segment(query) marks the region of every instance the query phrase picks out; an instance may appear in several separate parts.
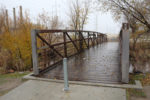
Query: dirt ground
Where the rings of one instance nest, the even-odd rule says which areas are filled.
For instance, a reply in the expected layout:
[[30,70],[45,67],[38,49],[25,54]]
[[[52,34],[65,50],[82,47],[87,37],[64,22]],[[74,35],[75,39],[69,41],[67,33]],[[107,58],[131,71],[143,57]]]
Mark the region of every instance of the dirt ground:
[[1,96],[5,94],[11,90],[15,88],[24,82],[26,81],[21,79],[23,78],[22,77],[27,74],[29,73],[27,72],[28,73],[24,72],[26,73],[14,73],[10,74],[0,75],[0,96]]
[[24,82],[19,78],[17,79],[7,79],[7,82],[4,83],[0,85],[0,96],[6,93],[12,89],[18,86],[22,83]]

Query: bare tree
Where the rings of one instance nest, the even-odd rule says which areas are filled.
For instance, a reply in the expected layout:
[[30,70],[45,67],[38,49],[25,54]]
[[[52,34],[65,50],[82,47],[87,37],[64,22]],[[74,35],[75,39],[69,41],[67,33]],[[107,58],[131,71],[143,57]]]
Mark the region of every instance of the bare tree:
[[98,0],[98,2],[102,5],[99,7],[104,8],[101,10],[107,11],[111,11],[113,14],[115,19],[121,19],[121,16],[124,15],[126,20],[127,20],[129,24],[132,29],[132,34],[133,32],[132,36],[133,42],[133,49],[135,49],[136,43],[141,36],[144,35],[150,31],[150,1],[148,0]]
[[63,27],[63,22],[60,21],[58,17],[59,16],[52,16],[51,18],[50,29],[58,29],[62,27]]
[[82,8],[81,15],[81,29],[83,30],[85,24],[86,24],[88,17],[88,15],[90,11],[90,1],[88,0],[84,2],[84,8]]
[[125,15],[129,22],[134,19],[134,21],[136,20],[137,22],[142,24],[146,27],[149,32],[150,28],[150,22],[149,18],[150,16],[150,12],[149,7],[150,9],[150,5],[149,1],[145,0],[97,0],[100,2],[104,5],[103,8],[108,10],[112,12],[113,12],[114,16],[118,18],[120,18],[117,16]]
[[72,4],[70,8],[70,15],[69,13],[70,20],[71,26],[70,24],[71,28],[72,28],[76,30],[80,29],[79,28],[79,22],[80,8],[81,10],[79,3],[79,1],[77,0],[74,2],[72,2]]
[[88,0],[81,3],[81,2],[78,1],[80,0],[75,0],[75,2],[72,2],[71,6],[70,7],[70,13],[69,16],[71,25],[70,23],[70,25],[72,29],[79,30],[83,30],[85,24],[86,24],[90,10],[90,1]]
[[[42,12],[44,13],[39,14],[38,23],[38,25],[42,25],[43,28],[50,29],[59,29],[59,28],[63,27],[63,24],[59,19],[57,15],[53,16],[48,16],[48,13],[44,11]],[[49,43],[51,44],[52,42],[56,42],[56,39],[57,41],[59,36],[57,34],[53,33],[54,34],[47,34],[44,36]]]
[[50,16],[48,16],[48,13],[43,10],[44,11],[40,14],[39,15],[37,20],[38,24],[42,25],[43,27],[44,28],[48,28],[46,29],[50,28],[50,23],[51,19],[50,21]]

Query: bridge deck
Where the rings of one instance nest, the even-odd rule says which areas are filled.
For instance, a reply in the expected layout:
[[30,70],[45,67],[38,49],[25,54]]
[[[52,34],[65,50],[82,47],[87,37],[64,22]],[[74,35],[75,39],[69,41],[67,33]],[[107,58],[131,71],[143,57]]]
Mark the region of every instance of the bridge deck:
[[[108,42],[100,44],[99,45],[86,50],[82,53],[68,59],[68,72],[69,80],[72,81],[77,81],[94,82],[113,83],[119,83],[120,81],[121,76],[119,60],[120,59],[119,54],[119,43],[117,42]],[[62,64],[58,64],[57,67],[43,74],[41,77],[55,79],[63,79],[63,68]]]

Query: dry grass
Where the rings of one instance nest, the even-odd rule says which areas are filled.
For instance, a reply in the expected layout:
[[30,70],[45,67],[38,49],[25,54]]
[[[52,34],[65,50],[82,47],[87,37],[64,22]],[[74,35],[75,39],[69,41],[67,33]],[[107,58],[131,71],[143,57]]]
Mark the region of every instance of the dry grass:
[[146,70],[146,66],[149,67],[149,72],[150,70],[150,42],[140,42],[136,43],[136,45],[135,49],[133,49],[132,44],[131,42],[130,49],[130,61],[133,66],[134,66],[135,70],[135,71],[139,71],[144,73],[148,72]]

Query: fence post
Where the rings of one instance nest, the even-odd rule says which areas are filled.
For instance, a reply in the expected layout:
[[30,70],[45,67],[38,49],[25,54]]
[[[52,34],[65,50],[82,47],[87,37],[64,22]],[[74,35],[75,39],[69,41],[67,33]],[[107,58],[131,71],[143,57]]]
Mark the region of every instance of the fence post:
[[121,59],[121,65],[122,79],[123,84],[124,83],[128,83],[129,81],[129,28],[127,23],[125,23],[123,24],[122,35],[122,42],[121,43],[122,45],[121,52],[122,50],[121,54],[122,52]]
[[34,75],[38,75],[39,73],[38,64],[38,60],[37,47],[37,41],[36,37],[37,31],[36,30],[32,30],[31,32],[31,36],[32,48],[32,57],[33,71]]
[[63,58],[63,64],[64,76],[64,91],[68,91],[69,89],[68,76],[67,63],[67,58]]

